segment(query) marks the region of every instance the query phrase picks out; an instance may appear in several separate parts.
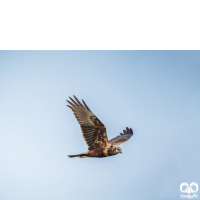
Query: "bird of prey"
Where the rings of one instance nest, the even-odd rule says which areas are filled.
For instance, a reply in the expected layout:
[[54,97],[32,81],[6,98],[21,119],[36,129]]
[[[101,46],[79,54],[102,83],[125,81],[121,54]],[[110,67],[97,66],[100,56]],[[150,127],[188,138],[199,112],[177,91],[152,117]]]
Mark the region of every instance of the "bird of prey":
[[128,140],[132,137],[133,133],[133,131],[130,127],[130,130],[127,126],[125,131],[124,129],[122,133],[116,137],[110,140],[109,141],[106,132],[106,128],[102,122],[96,117],[83,100],[82,99],[83,105],[74,95],[74,100],[70,97],[69,97],[71,101],[65,100],[71,105],[67,105],[73,112],[81,128],[82,134],[85,141],[88,146],[88,151],[86,152],[74,155],[68,155],[70,158],[75,157],[83,158],[90,157],[106,157],[115,155],[119,153],[122,153],[122,149],[118,146],[122,143]]

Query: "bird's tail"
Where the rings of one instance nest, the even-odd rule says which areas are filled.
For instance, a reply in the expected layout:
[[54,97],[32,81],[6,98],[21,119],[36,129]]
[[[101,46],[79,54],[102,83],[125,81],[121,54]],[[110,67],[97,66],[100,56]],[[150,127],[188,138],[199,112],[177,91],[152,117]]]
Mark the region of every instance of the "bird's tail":
[[88,156],[86,154],[82,153],[80,154],[72,155],[68,155],[69,158],[77,157],[82,158],[86,158]]

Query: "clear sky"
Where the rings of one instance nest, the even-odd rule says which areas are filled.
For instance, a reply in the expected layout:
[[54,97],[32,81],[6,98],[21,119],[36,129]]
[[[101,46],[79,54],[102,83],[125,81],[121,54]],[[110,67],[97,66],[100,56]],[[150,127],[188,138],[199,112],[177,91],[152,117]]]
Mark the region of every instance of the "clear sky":
[[[120,200],[181,199],[180,184],[184,182],[195,182],[200,185],[200,86],[200,51],[0,51],[0,58],[0,200]],[[130,140],[120,146],[123,153],[115,156],[104,158],[68,158],[67,155],[85,152],[87,148],[81,133],[79,125],[71,111],[66,105],[66,99],[73,95],[84,100],[93,112],[106,126],[109,139],[115,137],[127,126],[133,128],[134,134]],[[196,193],[200,196],[200,192]]]

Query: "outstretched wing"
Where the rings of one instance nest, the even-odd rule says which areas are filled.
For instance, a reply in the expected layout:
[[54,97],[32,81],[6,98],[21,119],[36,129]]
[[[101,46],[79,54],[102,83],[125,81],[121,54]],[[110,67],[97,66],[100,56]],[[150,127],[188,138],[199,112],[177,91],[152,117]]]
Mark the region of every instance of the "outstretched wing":
[[120,135],[110,140],[109,141],[110,144],[119,146],[121,143],[125,142],[130,139],[133,135],[133,131],[130,127],[130,130],[127,126],[125,131],[124,129],[122,134],[121,132]]
[[71,105],[66,105],[72,110],[75,117],[80,125],[84,140],[88,146],[88,150],[94,149],[95,148],[104,147],[108,145],[109,144],[106,132],[106,128],[102,122],[95,116],[83,100],[82,99],[83,105],[74,95],[75,100],[70,97],[71,102],[67,100],[67,102]]

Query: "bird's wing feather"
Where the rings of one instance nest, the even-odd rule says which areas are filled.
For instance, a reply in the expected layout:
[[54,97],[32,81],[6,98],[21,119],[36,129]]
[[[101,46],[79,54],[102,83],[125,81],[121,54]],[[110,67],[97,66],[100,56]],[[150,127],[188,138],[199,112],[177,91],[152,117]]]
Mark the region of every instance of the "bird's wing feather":
[[83,105],[74,95],[75,100],[70,97],[71,102],[67,100],[67,102],[71,105],[66,105],[72,110],[75,117],[80,125],[83,136],[85,141],[88,146],[89,151],[90,150],[95,148],[104,147],[108,145],[109,144],[106,132],[106,128],[102,122],[95,116],[83,100],[82,99]]
[[133,131],[130,127],[130,130],[127,126],[125,131],[124,129],[122,134],[121,132],[120,135],[110,140],[109,141],[110,144],[119,146],[121,143],[125,142],[131,138],[133,134]]

